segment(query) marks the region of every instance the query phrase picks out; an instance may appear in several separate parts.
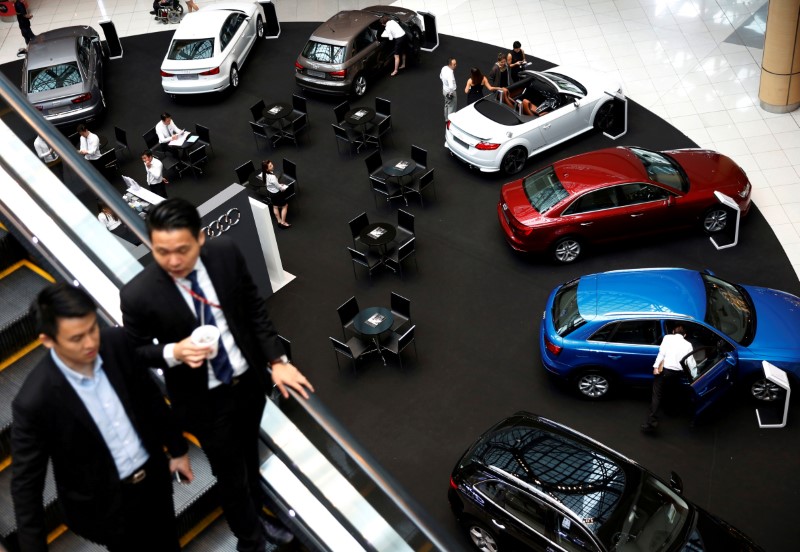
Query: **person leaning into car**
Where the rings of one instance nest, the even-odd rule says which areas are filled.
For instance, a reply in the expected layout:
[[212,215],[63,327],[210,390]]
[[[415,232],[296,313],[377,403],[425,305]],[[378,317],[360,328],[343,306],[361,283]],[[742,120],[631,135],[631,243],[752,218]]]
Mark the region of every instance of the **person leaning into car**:
[[693,374],[696,368],[694,358],[690,355],[693,349],[691,343],[685,339],[686,333],[683,326],[679,324],[673,329],[671,334],[665,335],[661,343],[653,368],[654,378],[652,392],[651,406],[646,422],[641,426],[642,432],[652,432],[658,427],[658,416],[664,395],[674,393],[683,374],[681,362],[686,356],[686,364]]
[[405,32],[397,21],[392,19],[387,16],[383,16],[379,22],[384,26],[384,30],[381,36],[394,41],[394,70],[390,76],[396,76],[399,70],[405,68],[406,60],[406,44],[407,40]]

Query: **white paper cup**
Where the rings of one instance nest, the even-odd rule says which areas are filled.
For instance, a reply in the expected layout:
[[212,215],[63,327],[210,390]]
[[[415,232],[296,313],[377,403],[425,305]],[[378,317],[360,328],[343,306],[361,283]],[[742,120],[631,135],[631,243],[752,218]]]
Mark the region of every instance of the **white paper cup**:
[[215,358],[218,352],[218,347],[220,336],[220,330],[215,325],[203,325],[196,328],[191,335],[192,342],[196,345],[211,347],[209,355],[206,357],[209,359]]

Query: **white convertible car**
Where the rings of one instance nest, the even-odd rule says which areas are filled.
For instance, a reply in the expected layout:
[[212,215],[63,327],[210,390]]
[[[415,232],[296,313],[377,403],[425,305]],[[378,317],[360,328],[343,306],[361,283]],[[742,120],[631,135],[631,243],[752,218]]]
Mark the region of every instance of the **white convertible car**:
[[[619,85],[605,75],[588,69],[577,69],[558,66],[546,71],[522,71],[520,81],[508,88],[513,108],[502,101],[502,92],[491,94],[450,115],[446,132],[446,146],[452,154],[484,172],[496,172],[501,170],[508,174],[515,174],[522,170],[528,158],[595,127],[622,136],[626,127],[626,100]],[[524,112],[532,105],[537,109],[529,116]]]
[[245,2],[221,2],[208,5],[198,11],[185,15],[174,35],[161,66],[162,87],[165,92],[171,94],[195,94],[220,91],[230,87],[236,88],[239,83],[239,72],[257,39],[265,37],[265,13],[258,1]]

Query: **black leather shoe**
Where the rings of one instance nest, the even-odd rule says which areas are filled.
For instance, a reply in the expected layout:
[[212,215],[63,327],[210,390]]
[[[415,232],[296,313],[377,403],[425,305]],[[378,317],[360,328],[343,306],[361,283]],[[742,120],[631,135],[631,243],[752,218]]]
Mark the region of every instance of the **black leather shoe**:
[[269,541],[275,544],[286,544],[291,542],[295,539],[293,534],[279,519],[262,515],[260,517],[262,525]]
[[151,15],[156,15],[156,11],[154,10],[149,12]]
[[651,434],[655,432],[657,426],[649,423],[645,423],[640,426],[640,428],[642,432],[647,434]]

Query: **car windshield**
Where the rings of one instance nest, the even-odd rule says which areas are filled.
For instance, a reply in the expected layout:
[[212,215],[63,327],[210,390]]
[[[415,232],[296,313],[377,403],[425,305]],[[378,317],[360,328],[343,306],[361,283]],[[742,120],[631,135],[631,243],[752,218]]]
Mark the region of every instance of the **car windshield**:
[[173,40],[168,55],[168,59],[173,60],[193,60],[208,59],[212,57],[214,53],[214,38],[205,38],[199,39]]
[[705,321],[712,326],[738,343],[745,346],[751,342],[755,333],[756,313],[748,293],[741,287],[724,281],[708,274],[702,274],[706,292],[706,310]]
[[563,285],[556,294],[554,299],[552,317],[554,326],[558,335],[563,337],[571,332],[585,323],[585,321],[579,312],[577,295],[579,278]]
[[566,91],[581,97],[586,96],[586,90],[578,83],[561,74],[548,72],[544,74],[554,82],[559,89]]
[[520,424],[512,418],[509,424],[496,427],[469,452],[468,459],[488,466],[491,470],[511,475],[536,494],[545,495],[566,507],[603,543],[606,549],[621,552],[644,550],[655,552],[673,550],[675,543],[685,539],[692,513],[688,504],[662,482],[645,471],[604,449],[543,428]]
[[680,192],[684,192],[688,191],[688,182],[680,166],[669,157],[661,153],[634,147],[630,147],[629,150],[637,156],[644,166],[650,179]]
[[343,46],[313,41],[309,41],[302,52],[302,56],[311,61],[330,64],[340,64],[344,63],[346,48]]
[[77,62],[74,61],[43,68],[31,69],[28,74],[28,93],[42,92],[79,84],[83,81]]
[[545,213],[569,195],[562,185],[557,176],[553,167],[551,166],[530,175],[523,180],[523,187],[532,207],[540,213]]

